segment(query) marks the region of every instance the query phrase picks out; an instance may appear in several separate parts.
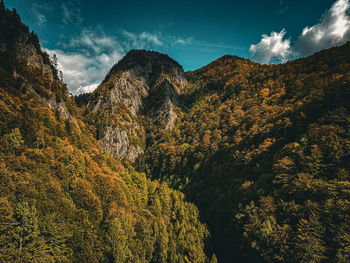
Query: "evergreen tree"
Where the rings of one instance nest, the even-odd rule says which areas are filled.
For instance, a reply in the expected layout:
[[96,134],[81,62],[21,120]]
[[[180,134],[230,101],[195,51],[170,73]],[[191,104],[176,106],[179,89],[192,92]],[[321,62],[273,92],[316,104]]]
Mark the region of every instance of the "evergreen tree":
[[15,237],[17,240],[17,250],[18,256],[20,261],[25,262],[37,262],[38,260],[52,262],[52,259],[49,255],[48,249],[43,239],[40,235],[40,233],[37,214],[35,206],[29,206],[28,202],[21,202],[16,205],[15,211],[15,217],[18,223],[18,225]]
[[6,141],[12,150],[12,151],[14,155],[18,153],[20,150],[24,142],[22,139],[22,136],[19,129],[18,128],[14,128],[9,134],[7,134],[4,136]]
[[318,217],[313,213],[309,216],[309,220],[301,219],[298,225],[296,241],[296,248],[295,255],[297,262],[306,263],[317,263],[321,262],[325,257],[326,248],[324,247],[324,243],[321,237],[324,231],[323,227],[318,220]]
[[5,198],[0,198],[0,262],[11,262],[15,261],[16,255],[16,248],[17,250],[15,239],[16,235],[17,223],[14,217],[14,210],[10,202]]

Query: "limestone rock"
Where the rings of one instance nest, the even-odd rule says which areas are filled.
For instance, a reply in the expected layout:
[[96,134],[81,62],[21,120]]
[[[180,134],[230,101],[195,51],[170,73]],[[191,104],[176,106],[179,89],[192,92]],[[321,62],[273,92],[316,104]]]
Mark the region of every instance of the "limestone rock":
[[[135,160],[139,154],[143,152],[146,138],[147,136],[146,131],[149,125],[155,126],[159,131],[173,128],[177,119],[176,108],[178,105],[178,96],[184,92],[187,82],[185,74],[181,66],[175,61],[166,55],[154,51],[136,50],[131,50],[123,59],[113,66],[103,82],[91,95],[86,107],[91,124],[96,126],[98,122],[102,122],[103,127],[97,127],[98,133],[97,137],[101,138],[103,149],[120,158],[125,158],[131,161]],[[130,137],[134,138],[131,143]]]

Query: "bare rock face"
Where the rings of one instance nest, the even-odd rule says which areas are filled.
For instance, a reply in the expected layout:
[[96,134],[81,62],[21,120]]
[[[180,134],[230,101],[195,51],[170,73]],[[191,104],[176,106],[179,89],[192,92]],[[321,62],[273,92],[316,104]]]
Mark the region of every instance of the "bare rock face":
[[[147,128],[145,123],[150,123],[160,131],[173,128],[177,117],[176,110],[178,106],[178,96],[184,92],[187,82],[185,74],[181,66],[175,61],[166,55],[154,51],[134,50],[129,52],[126,56],[111,69],[103,82],[91,96],[86,108],[88,112],[87,116],[90,123],[97,127],[97,138],[101,140],[103,149],[120,158],[125,158],[131,161],[135,160],[139,154],[143,152],[146,138],[146,132]],[[103,126],[97,125],[98,121]]]
[[18,50],[18,55],[17,59],[21,61],[24,61],[27,67],[32,68],[30,69],[41,71],[42,74],[44,78],[52,82],[53,82],[54,78],[54,74],[50,65],[44,63],[43,57],[38,52],[34,46],[26,43],[20,42],[17,48]]
[[139,154],[144,152],[142,148],[138,145],[130,145],[129,137],[125,131],[117,127],[113,128],[109,126],[106,129],[105,135],[104,136],[101,140],[102,144],[104,150],[109,152],[111,154],[120,158],[126,158],[131,161],[135,160]]
[[116,155],[122,157],[126,156],[129,146],[129,139],[126,132],[117,127],[115,128],[108,126],[106,129],[105,135],[102,139],[103,148],[108,151],[113,155]]

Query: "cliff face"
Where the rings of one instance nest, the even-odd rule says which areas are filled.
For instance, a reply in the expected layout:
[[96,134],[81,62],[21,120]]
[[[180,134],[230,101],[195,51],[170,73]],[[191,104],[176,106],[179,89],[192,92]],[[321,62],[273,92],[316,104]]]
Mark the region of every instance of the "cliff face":
[[101,140],[104,150],[109,151],[112,155],[134,161],[140,153],[144,151],[147,127],[151,125],[160,131],[170,129],[174,126],[177,115],[176,108],[178,105],[178,96],[184,92],[187,82],[185,74],[181,66],[166,55],[151,51],[137,50],[132,50],[124,58],[111,69],[103,82],[91,96],[86,106],[87,118],[91,124],[96,127],[96,137]]

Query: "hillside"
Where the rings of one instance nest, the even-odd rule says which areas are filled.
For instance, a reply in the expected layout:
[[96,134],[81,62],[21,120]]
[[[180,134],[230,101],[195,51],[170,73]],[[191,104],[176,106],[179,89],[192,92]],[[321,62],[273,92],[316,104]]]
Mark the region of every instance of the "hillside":
[[280,65],[261,65],[233,56],[225,56],[200,69],[186,74],[191,89],[182,96],[182,118],[174,128],[157,139],[136,162],[136,166],[154,179],[159,179],[184,192],[187,199],[196,204],[213,237],[215,251],[220,262],[231,262],[233,256],[240,262],[348,262],[350,254],[349,223],[350,216],[349,203],[350,111],[350,42],[343,46],[322,51],[310,57],[296,60]]
[[168,56],[155,51],[131,50],[111,68],[103,81],[93,93],[70,97],[53,60],[42,50],[37,36],[22,23],[16,11],[8,11],[1,0],[0,12],[0,262],[212,262],[299,262],[303,263],[350,262],[350,43],[322,51],[308,57],[277,65],[262,65],[236,56],[226,55],[195,71],[185,72],[180,64]]
[[91,130],[95,130],[84,119],[82,112],[68,94],[67,87],[62,83],[50,58],[41,48],[37,36],[23,24],[15,10],[11,11],[5,8],[1,0],[0,11],[0,201],[0,262],[208,262],[204,250],[209,234],[204,224],[199,221],[198,210],[193,204],[184,201],[183,194],[168,187],[166,183],[152,181],[142,174],[124,166],[107,152],[103,151]]

